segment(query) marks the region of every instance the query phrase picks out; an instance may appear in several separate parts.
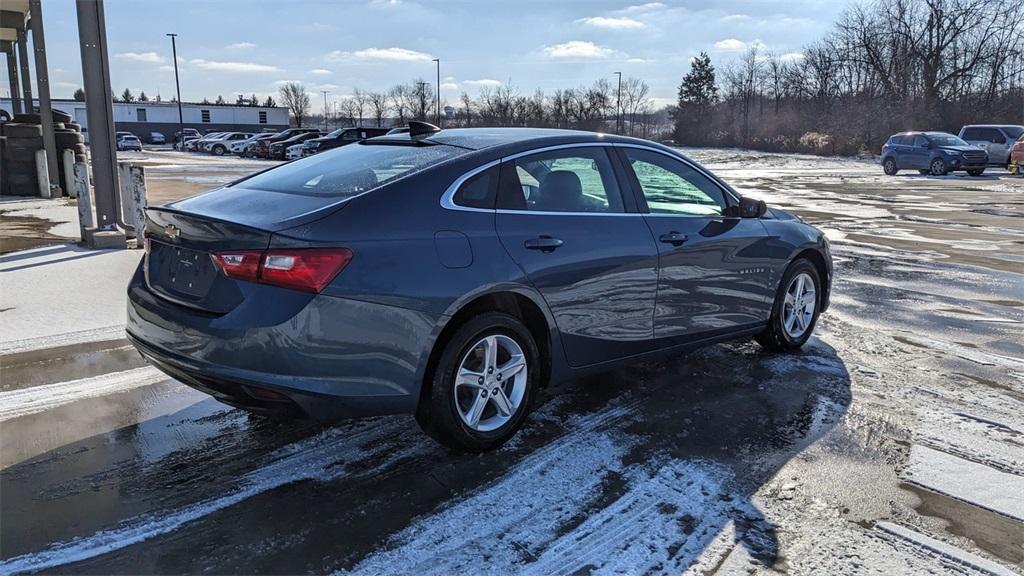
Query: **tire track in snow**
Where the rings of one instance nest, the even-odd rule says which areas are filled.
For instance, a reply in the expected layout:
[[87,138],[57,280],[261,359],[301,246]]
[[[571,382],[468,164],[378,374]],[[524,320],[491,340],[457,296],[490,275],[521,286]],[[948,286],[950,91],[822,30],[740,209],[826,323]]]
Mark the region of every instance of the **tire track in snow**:
[[40,412],[83,399],[103,396],[157,383],[171,378],[154,367],[144,367],[64,382],[19,389],[0,393],[0,422]]
[[[333,428],[308,439],[292,444],[277,451],[274,461],[242,476],[240,485],[226,494],[179,508],[126,520],[114,528],[53,545],[42,551],[14,557],[0,563],[0,573],[9,574],[42,570],[81,561],[121,549],[173,531],[188,523],[229,507],[258,494],[301,480],[336,480],[344,477],[363,478],[383,473],[399,461],[425,451],[424,445],[402,436],[413,434],[409,428],[403,429],[398,419],[391,418],[384,420],[373,420],[360,424],[354,432],[348,428]],[[367,462],[374,464],[352,474],[348,473],[349,466]]]

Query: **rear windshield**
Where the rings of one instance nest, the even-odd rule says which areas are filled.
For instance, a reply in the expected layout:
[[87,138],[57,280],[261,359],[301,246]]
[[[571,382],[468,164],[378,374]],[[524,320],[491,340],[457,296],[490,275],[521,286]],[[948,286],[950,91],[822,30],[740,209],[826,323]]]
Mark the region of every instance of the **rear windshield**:
[[463,151],[458,148],[441,145],[417,147],[409,146],[356,144],[335,149],[288,163],[240,182],[239,187],[305,195],[340,197],[354,196],[383,185],[394,179],[423,169],[451,158]]

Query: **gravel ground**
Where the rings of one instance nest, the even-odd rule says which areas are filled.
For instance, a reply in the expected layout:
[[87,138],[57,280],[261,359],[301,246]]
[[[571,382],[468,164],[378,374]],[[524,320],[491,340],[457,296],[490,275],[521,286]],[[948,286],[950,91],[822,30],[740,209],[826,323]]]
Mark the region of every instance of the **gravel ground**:
[[[879,167],[867,162],[730,150],[688,150],[691,155],[748,194],[793,211],[828,231],[837,268],[833,303],[804,352],[794,355],[769,354],[749,342],[719,345],[685,356],[632,366],[545,391],[544,401],[523,432],[501,450],[477,456],[451,455],[425,438],[410,418],[394,417],[348,422],[332,427],[266,421],[226,407],[149,369],[110,328],[124,318],[82,319],[95,332],[68,331],[0,348],[0,574],[36,571],[84,574],[172,572],[255,573],[345,572],[375,574],[525,573],[530,574],[1024,574],[1024,180],[993,169],[984,177],[883,176]],[[138,155],[160,199],[187,195],[270,164],[165,152]],[[60,257],[20,253],[0,257],[0,286],[6,294],[27,269],[62,266]],[[18,218],[61,219],[25,208]],[[105,290],[115,307],[124,299],[119,290]],[[19,313],[5,302],[0,315]]]

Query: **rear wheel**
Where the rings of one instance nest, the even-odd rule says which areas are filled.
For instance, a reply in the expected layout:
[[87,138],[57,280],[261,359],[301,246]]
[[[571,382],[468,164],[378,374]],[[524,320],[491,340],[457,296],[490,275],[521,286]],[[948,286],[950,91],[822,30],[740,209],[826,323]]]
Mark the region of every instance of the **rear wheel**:
[[447,342],[431,378],[430,395],[422,399],[416,417],[424,431],[441,443],[456,450],[481,451],[496,448],[509,439],[518,431],[526,417],[533,398],[539,371],[539,350],[527,327],[515,317],[508,314],[493,312],[477,316],[459,328]]
[[754,338],[766,349],[778,351],[790,351],[798,349],[808,340],[816,324],[820,311],[821,280],[816,267],[807,259],[801,258],[794,261],[784,274],[778,290],[766,330]]
[[898,168],[893,158],[886,158],[883,163],[883,170],[886,175],[894,175],[898,173]]
[[945,163],[941,158],[937,158],[931,161],[930,168],[930,174],[934,176],[942,176],[946,175],[948,171]]

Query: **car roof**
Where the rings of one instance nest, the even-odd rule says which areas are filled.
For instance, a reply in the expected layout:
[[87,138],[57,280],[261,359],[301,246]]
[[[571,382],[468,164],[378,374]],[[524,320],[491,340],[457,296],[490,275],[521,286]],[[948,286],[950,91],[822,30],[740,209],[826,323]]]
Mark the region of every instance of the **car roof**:
[[[647,146],[658,148],[664,147],[651,141],[609,134],[585,131],[541,128],[457,128],[455,129],[443,129],[428,136],[421,136],[417,139],[437,144],[444,144],[471,150],[480,150],[497,148],[512,149],[576,143],[596,143],[607,142],[630,143],[641,143]],[[406,133],[378,136],[368,140],[377,143],[395,142],[397,144],[412,142],[415,138]]]
[[961,130],[968,128],[1007,128],[1011,127],[1016,128],[1024,128],[1024,125],[1012,124],[972,124],[968,125],[964,125]]

